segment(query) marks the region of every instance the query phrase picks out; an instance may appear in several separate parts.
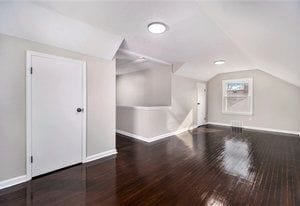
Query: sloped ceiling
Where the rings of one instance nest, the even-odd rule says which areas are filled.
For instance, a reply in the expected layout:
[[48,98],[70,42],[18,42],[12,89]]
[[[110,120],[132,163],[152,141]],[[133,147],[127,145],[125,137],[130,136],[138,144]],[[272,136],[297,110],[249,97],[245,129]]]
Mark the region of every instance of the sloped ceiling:
[[0,2],[0,33],[25,39],[62,48],[93,56],[111,60],[119,48],[123,40],[122,37],[105,31],[101,29],[71,18],[38,6],[34,4],[21,2]]
[[[219,73],[253,69],[260,69],[300,87],[300,68],[298,60],[300,56],[300,2],[242,1],[185,2],[172,1],[152,2],[144,1],[140,2],[114,1],[112,2],[37,2],[38,5],[97,27],[125,38],[122,48],[169,62],[175,65],[177,74],[206,81]],[[152,34],[147,31],[147,25],[154,21],[162,21],[168,25],[168,32],[158,35]],[[227,63],[219,67],[212,63],[219,59],[225,59]]]
[[300,65],[298,60],[300,56],[300,1],[296,2],[264,2],[252,3],[246,2],[242,4],[238,3],[208,4],[199,4],[203,12],[207,14],[235,44],[253,63],[256,68],[272,74],[280,78],[288,81],[300,87]]
[[139,54],[125,50],[120,49],[117,53],[116,56],[116,73],[117,75],[121,75],[130,73],[142,70],[159,68],[163,68],[167,69],[172,70],[172,64],[170,64],[166,62],[160,61],[147,56],[143,56]]

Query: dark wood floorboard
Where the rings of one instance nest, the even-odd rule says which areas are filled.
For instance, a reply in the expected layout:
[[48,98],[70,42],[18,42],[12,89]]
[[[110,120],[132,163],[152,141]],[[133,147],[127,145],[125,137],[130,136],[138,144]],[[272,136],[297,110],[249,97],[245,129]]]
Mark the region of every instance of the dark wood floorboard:
[[114,158],[110,158],[76,166],[34,179],[29,182],[0,191],[0,206],[6,206],[10,205],[45,206],[49,205],[60,206],[126,205],[130,206],[141,205],[182,205],[186,206],[195,205],[220,206],[231,205],[275,206],[279,205],[300,206],[300,138],[297,136],[245,130],[241,132],[233,131],[229,128],[209,125],[149,144],[134,140],[121,135],[117,135],[117,143],[118,155]]

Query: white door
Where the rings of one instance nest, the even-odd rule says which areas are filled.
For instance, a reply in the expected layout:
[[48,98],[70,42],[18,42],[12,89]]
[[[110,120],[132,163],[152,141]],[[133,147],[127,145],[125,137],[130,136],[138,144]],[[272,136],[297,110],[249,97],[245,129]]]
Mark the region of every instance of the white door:
[[84,132],[84,110],[80,111],[85,102],[84,88],[85,89],[83,77],[85,70],[84,63],[79,61],[50,56],[31,55],[31,65],[32,69],[31,82],[31,138],[32,144],[31,148],[32,160],[32,164],[31,168],[32,176],[36,176],[46,173],[68,166],[82,162],[83,144]]
[[202,125],[206,123],[206,84],[204,83],[198,83],[197,85],[198,89],[198,93],[197,110],[197,120],[198,126]]

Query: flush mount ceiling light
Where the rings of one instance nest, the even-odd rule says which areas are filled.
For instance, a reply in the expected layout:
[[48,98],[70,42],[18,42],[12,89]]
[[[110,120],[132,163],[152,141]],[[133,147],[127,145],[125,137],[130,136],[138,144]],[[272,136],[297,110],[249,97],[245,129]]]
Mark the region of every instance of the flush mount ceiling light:
[[144,57],[140,57],[134,61],[137,63],[145,62],[146,60],[146,58]]
[[213,64],[217,65],[221,65],[225,63],[227,61],[223,60],[218,60],[213,62],[215,63]]
[[167,27],[164,23],[158,22],[153,22],[148,25],[148,29],[151,33],[158,34],[164,33],[167,29]]

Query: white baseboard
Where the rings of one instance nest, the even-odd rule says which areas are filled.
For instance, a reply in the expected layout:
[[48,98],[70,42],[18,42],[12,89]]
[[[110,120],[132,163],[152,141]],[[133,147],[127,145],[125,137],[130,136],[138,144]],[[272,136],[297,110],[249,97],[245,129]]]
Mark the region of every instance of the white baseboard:
[[[20,176],[13,178],[1,181],[0,182],[0,190],[8,187],[23,183],[30,180],[26,175],[21,175],[23,176]],[[86,158],[85,162],[88,162],[96,160],[102,158],[112,155],[117,154],[117,153],[116,149],[112,149],[104,152],[89,156]]]
[[110,150],[103,152],[93,155],[87,157],[85,163],[89,162],[102,158],[117,154],[117,150],[115,149],[111,149],[113,150]]
[[300,135],[300,133],[297,131],[284,130],[276,129],[269,128],[255,127],[249,126],[245,126],[242,128],[257,130],[259,130],[271,132],[282,133],[289,134]]
[[135,134],[120,130],[116,130],[117,133],[130,137],[143,141],[147,142],[151,142],[148,140],[151,138],[148,138]]
[[[244,124],[243,128],[248,129],[258,130],[270,132],[282,133],[289,134],[300,135],[300,132],[298,131],[283,130],[279,129],[267,128],[259,127],[245,126]],[[207,122],[207,124],[217,125],[222,126],[227,126],[231,127],[231,124],[224,123],[212,122]]]
[[117,133],[134,138],[145,142],[149,143],[166,138],[172,136],[177,135],[186,131],[191,130],[198,127],[198,125],[196,125],[186,128],[184,128],[177,130],[173,132],[171,132],[156,136],[148,138],[140,135],[135,134],[120,130],[117,130]]
[[208,124],[220,126],[224,126],[231,127],[231,124],[222,123],[214,122],[209,122],[205,123]]
[[23,176],[20,176],[13,178],[1,181],[0,182],[0,190],[8,187],[23,183],[27,181],[28,180],[26,175],[21,175]]

